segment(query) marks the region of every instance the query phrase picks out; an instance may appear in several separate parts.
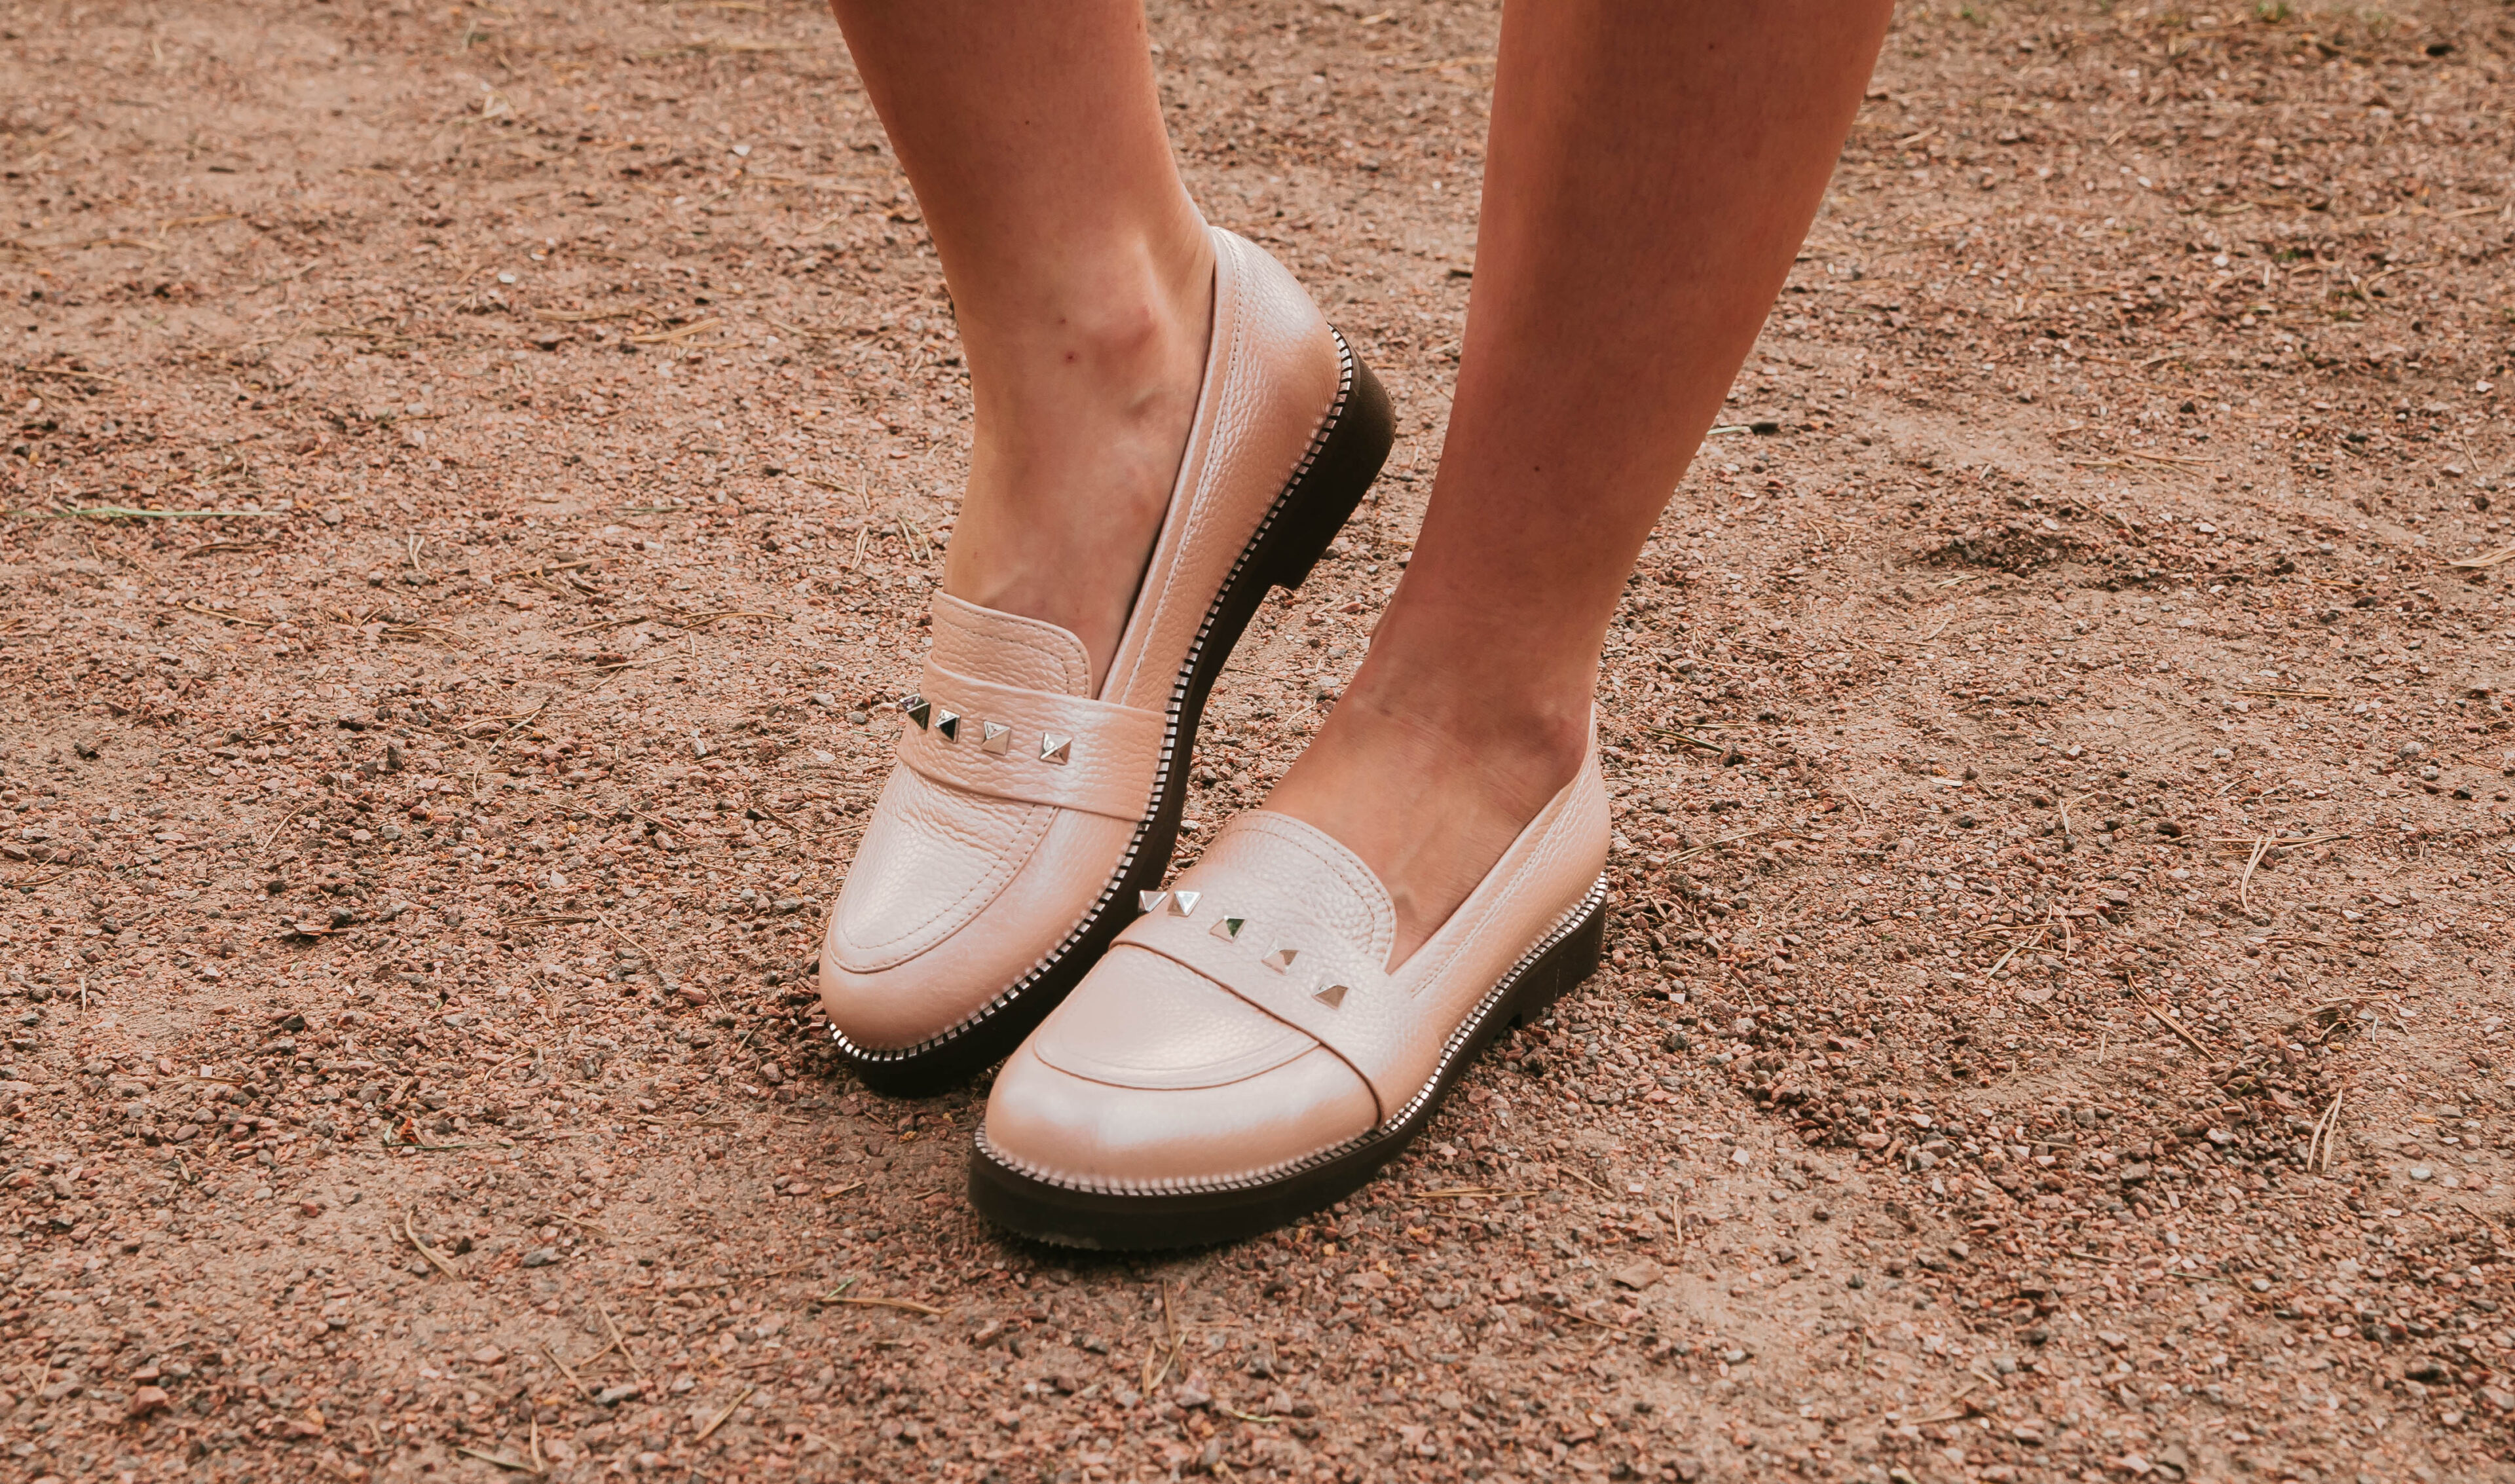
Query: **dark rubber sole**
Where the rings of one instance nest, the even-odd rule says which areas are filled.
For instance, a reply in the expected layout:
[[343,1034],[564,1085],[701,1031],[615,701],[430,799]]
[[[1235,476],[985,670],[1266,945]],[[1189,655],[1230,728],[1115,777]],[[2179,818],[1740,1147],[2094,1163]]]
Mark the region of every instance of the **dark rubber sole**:
[[1137,914],[1137,892],[1157,888],[1175,851],[1194,743],[1211,689],[1269,588],[1299,589],[1377,476],[1393,442],[1393,418],[1386,392],[1340,335],[1337,340],[1346,372],[1338,404],[1213,605],[1174,692],[1151,815],[1139,827],[1123,864],[1086,918],[1044,965],[995,998],[987,1009],[932,1043],[899,1052],[869,1051],[837,1038],[836,1059],[875,1092],[901,1097],[930,1096],[968,1081],[1010,1054],[1096,962],[1114,936]]
[[970,1160],[969,1189],[970,1203],[986,1219],[1023,1237],[1056,1246],[1110,1251],[1175,1250],[1236,1241],[1273,1230],[1352,1193],[1407,1148],[1435,1116],[1476,1053],[1513,1026],[1534,1018],[1596,970],[1600,957],[1605,898],[1603,877],[1564,926],[1555,929],[1480,1005],[1477,1012],[1454,1034],[1436,1075],[1398,1115],[1358,1137],[1269,1178],[1217,1184],[1215,1188],[1134,1194],[1079,1189],[1042,1180],[1009,1167],[993,1155],[981,1131]]

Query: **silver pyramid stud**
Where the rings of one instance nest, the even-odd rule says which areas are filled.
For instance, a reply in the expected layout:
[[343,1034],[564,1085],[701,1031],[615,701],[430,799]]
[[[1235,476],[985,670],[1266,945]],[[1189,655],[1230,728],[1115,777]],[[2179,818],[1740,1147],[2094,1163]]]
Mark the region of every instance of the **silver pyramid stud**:
[[1349,991],[1347,986],[1340,984],[1331,984],[1313,993],[1312,998],[1332,1009],[1340,1009]]
[[1299,950],[1290,946],[1277,944],[1262,955],[1260,961],[1264,966],[1280,972],[1288,969],[1298,957]]
[[911,695],[897,702],[898,708],[910,721],[921,729],[926,729],[930,721],[932,707],[922,695]]
[[959,714],[937,708],[933,712],[932,729],[938,733],[948,742],[956,742],[962,719]]
[[1192,917],[1202,893],[1191,889],[1170,892],[1169,908],[1171,915],[1181,918]]
[[1211,934],[1226,941],[1235,941],[1246,925],[1246,918],[1225,916],[1218,919],[1211,930]]
[[1010,726],[992,722],[981,721],[982,736],[980,747],[983,752],[1001,755],[1007,753],[1010,747]]
[[1070,760],[1071,737],[1053,733],[1043,733],[1040,757],[1043,762],[1060,765],[1066,765]]
[[1156,890],[1139,890],[1139,913],[1150,914],[1160,909],[1170,897],[1172,893]]

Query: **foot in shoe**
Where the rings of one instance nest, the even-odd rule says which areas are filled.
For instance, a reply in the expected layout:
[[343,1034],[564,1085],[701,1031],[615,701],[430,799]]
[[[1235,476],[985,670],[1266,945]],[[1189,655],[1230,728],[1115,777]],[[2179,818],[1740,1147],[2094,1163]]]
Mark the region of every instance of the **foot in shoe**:
[[1389,969],[1404,963],[1464,901],[1530,821],[1575,776],[1588,752],[1589,708],[1586,696],[1556,706],[1518,704],[1475,687],[1476,677],[1452,666],[1431,674],[1376,649],[1309,747],[1273,790],[1262,807],[1311,824],[1355,853],[1386,890],[1396,915]]
[[[956,562],[969,550],[974,598],[949,590],[934,598],[932,647],[904,720],[898,763],[866,828],[823,936],[820,984],[842,1060],[887,1092],[932,1092],[1000,1058],[1064,995],[1131,916],[1137,889],[1157,883],[1171,853],[1203,700],[1268,586],[1298,584],[1376,474],[1391,438],[1386,398],[1286,271],[1241,238],[1212,233],[1214,325],[1193,400],[1194,422],[1162,476],[1158,531],[1147,547],[1118,519],[1071,538],[1014,522],[954,543]],[[1091,461],[1065,448],[1068,474]]]
[[1095,692],[1117,647],[1171,497],[1197,410],[1212,321],[1214,254],[1206,233],[1195,232],[1192,252],[1171,246],[1113,251],[1045,279],[1033,302],[1003,325],[969,323],[963,334],[972,373],[974,423],[970,469],[957,530],[947,557],[943,591],[981,607],[1046,621],[1077,637],[1091,658],[1090,684]]
[[1393,956],[1397,912],[1371,868],[1324,831],[1267,808],[1235,817],[1169,889],[1143,893],[1142,911],[1073,993],[998,1073],[969,1170],[972,1199],[987,1217],[1041,1241],[1105,1248],[1164,1248],[1229,1240],[1284,1223],[1357,1187],[1427,1126],[1479,1047],[1510,1023],[1533,1016],[1594,969],[1602,922],[1608,801],[1594,763],[1586,763],[1505,844],[1469,892],[1413,954]]

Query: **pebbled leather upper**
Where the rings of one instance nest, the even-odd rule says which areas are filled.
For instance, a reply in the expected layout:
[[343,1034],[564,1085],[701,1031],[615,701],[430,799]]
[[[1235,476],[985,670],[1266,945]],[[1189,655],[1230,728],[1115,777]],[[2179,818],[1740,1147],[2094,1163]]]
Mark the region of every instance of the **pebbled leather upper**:
[[[1216,257],[1214,320],[1203,390],[1174,493],[1133,611],[1098,694],[1090,693],[1088,654],[1073,635],[1056,626],[936,595],[932,609],[933,645],[920,694],[960,719],[957,738],[903,721],[902,744],[827,925],[820,960],[823,1004],[834,1025],[859,1048],[910,1050],[949,1034],[1061,950],[1120,871],[1149,809],[1182,673],[1216,597],[1314,441],[1337,399],[1343,366],[1333,333],[1294,278],[1262,251],[1229,232],[1211,230]],[[1071,739],[1063,763],[1041,756],[1051,733]],[[1001,752],[985,748],[987,723],[1006,728]]]
[[[1000,1072],[990,1097],[984,1135],[994,1156],[1036,1177],[1079,1188],[1131,1190],[1254,1177],[1333,1147],[1397,1115],[1434,1077],[1451,1037],[1531,948],[1567,921],[1597,883],[1609,842],[1607,794],[1593,759],[1526,827],[1464,903],[1401,966],[1386,968],[1396,920],[1384,886],[1351,851],[1309,824],[1260,810],[1234,818],[1172,890],[1196,893],[1193,911],[1179,916],[1165,903],[1132,922],[1102,960]],[[1269,956],[1289,947],[1294,957],[1278,969]]]

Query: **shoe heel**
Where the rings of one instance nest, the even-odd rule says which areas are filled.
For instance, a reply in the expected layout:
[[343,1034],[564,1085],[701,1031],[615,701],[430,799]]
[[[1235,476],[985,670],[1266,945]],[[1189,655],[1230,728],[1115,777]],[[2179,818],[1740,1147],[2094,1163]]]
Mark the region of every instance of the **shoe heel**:
[[1523,976],[1516,994],[1510,1023],[1523,1024],[1542,1017],[1550,1006],[1597,971],[1601,960],[1605,910],[1603,901],[1542,956]]
[[1267,584],[1289,590],[1299,589],[1379,474],[1393,443],[1393,414],[1387,395],[1370,369],[1345,347],[1354,379],[1343,410],[1309,467],[1289,494],[1267,537],[1263,556]]

